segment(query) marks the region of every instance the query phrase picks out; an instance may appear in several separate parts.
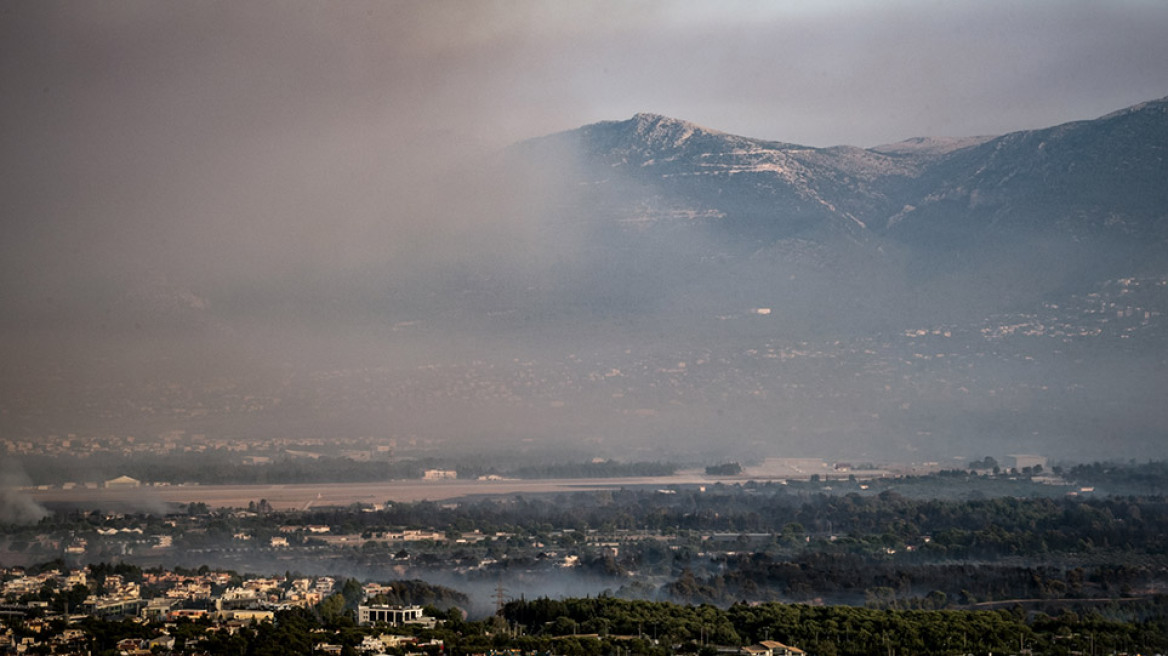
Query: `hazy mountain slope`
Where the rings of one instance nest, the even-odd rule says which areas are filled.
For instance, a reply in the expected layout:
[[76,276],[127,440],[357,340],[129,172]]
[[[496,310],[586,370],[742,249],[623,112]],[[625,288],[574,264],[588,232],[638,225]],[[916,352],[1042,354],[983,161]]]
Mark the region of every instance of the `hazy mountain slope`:
[[610,201],[600,205],[625,224],[642,227],[669,220],[716,221],[728,236],[764,241],[801,236],[834,234],[866,239],[865,218],[888,213],[901,206],[887,196],[888,180],[915,177],[921,173],[916,159],[851,148],[819,149],[730,135],[676,119],[650,114],[639,114],[626,121],[604,122],[525,143],[519,151],[525,156],[567,151],[573,153],[581,179],[592,187],[591,199],[602,195]]
[[821,149],[731,135],[680,120],[642,113],[626,121],[603,122],[525,143],[518,149],[523,155],[572,152],[580,184],[591,185],[590,199],[607,194],[609,202],[599,205],[624,223],[642,226],[673,217],[717,222],[730,231],[764,241],[792,237],[846,235],[860,240],[886,231],[897,240],[926,247],[959,245],[980,231],[1056,227],[1074,238],[1112,235],[1164,240],[1168,199],[1168,99],[1141,104],[1097,119],[991,138],[947,139],[921,138],[871,149],[840,147]]
[[1040,130],[1011,133],[971,148],[954,152],[930,167],[922,177],[920,196],[909,209],[889,221],[890,235],[923,247],[955,247],[988,231],[1025,232],[1056,229],[1070,239],[1137,240],[1144,243],[1163,242],[1168,235],[1168,99],[1161,99],[1116,112],[1095,120],[1075,122]]
[[[696,280],[703,293],[739,303],[787,304],[822,315],[824,303],[861,308],[874,304],[890,311],[936,311],[950,306],[977,315],[1036,302],[1046,294],[1141,270],[1162,270],[1168,224],[1168,101],[1152,101],[1096,119],[990,138],[946,139],[921,138],[871,149],[839,147],[821,149],[732,135],[652,113],[596,124],[520,144],[517,157],[559,170],[572,198],[559,211],[584,235],[581,260],[591,265],[600,264],[615,277],[606,285],[617,290],[631,289],[621,279],[665,271],[671,291]],[[791,288],[787,280],[811,277],[815,284]],[[872,315],[852,312],[850,320],[865,326]],[[656,287],[642,298],[662,295]]]

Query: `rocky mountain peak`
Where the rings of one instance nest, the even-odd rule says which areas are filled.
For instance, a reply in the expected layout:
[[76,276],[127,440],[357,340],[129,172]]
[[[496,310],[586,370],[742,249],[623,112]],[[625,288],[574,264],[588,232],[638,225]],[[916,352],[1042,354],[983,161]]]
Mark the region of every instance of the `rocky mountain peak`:
[[705,136],[720,135],[724,134],[690,122],[653,113],[638,113],[621,125],[630,132],[629,136],[639,142],[646,148],[655,149],[674,149],[682,147],[694,136]]

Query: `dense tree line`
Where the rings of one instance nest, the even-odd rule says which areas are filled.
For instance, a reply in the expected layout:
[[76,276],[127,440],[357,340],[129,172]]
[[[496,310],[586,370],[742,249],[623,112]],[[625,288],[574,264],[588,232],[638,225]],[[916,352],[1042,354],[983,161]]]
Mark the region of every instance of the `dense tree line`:
[[[599,656],[620,651],[631,655],[664,656],[674,653],[715,654],[717,648],[735,647],[770,639],[798,647],[818,656],[869,656],[873,654],[917,654],[1016,653],[1023,651],[1061,656],[1079,653],[1156,652],[1168,648],[1168,598],[1158,598],[1124,610],[1106,608],[1088,613],[1027,613],[1018,608],[990,611],[898,610],[847,607],[774,604],[735,604],[723,609],[714,606],[625,600],[604,595],[588,598],[514,600],[504,605],[500,616],[467,623],[456,608],[446,612],[430,607],[427,612],[443,620],[436,629],[402,628],[395,632],[417,635],[420,640],[441,639],[444,647],[402,648],[390,652],[473,653],[510,649],[575,656]],[[357,627],[343,592],[314,607],[277,611],[274,622],[255,623],[234,633],[212,630],[208,620],[181,620],[170,629],[177,653],[232,654],[308,654],[324,642],[341,646],[342,653],[353,654],[363,637],[383,630]],[[131,621],[104,621],[90,618],[81,624],[93,653],[112,653],[118,639],[152,637],[160,627]]]
[[1102,486],[1121,486],[1152,494],[1162,494],[1168,491],[1168,461],[1152,461],[1138,464],[1133,462],[1124,464],[1099,462],[1072,466],[1064,471],[1059,469],[1067,478],[1083,485]]
[[778,484],[744,489],[717,485],[705,492],[681,488],[673,494],[634,490],[486,500],[449,506],[427,502],[395,503],[378,512],[355,513],[339,508],[303,513],[300,521],[357,530],[393,526],[485,531],[514,530],[536,533],[554,528],[575,531],[603,530],[704,531],[789,535],[793,531],[818,551],[867,553],[916,546],[918,558],[972,559],[1005,556],[1031,556],[1113,550],[1154,554],[1168,553],[1168,501],[1159,497],[1076,498],[1001,498],[952,501],[908,499],[890,491],[871,496],[852,494],[838,496],[797,494]]
[[688,568],[661,589],[664,597],[684,602],[726,604],[741,599],[764,600],[822,600],[832,603],[894,608],[944,608],[969,606],[982,602],[1007,599],[1070,600],[1130,597],[1161,578],[1161,566],[1135,565],[1029,565],[951,561],[915,563],[867,558],[859,555],[812,552],[788,560],[764,553],[738,554],[716,558],[703,576]]
[[1139,610],[1152,618],[1129,621],[1108,619],[1099,612],[1082,616],[1071,613],[1057,615],[1027,614],[1016,611],[963,611],[893,610],[848,607],[774,604],[735,604],[724,610],[708,605],[683,605],[661,602],[630,601],[603,596],[585,599],[515,601],[504,606],[504,617],[538,636],[559,635],[568,630],[612,636],[655,637],[671,645],[714,644],[730,646],[770,639],[796,646],[818,655],[868,655],[878,653],[917,653],[946,654],[998,652],[1011,653],[1023,648],[1046,654],[1068,654],[1093,648],[1098,651],[1155,650],[1168,646],[1165,619],[1168,600],[1160,598]]
[[[482,571],[484,576],[498,575],[501,569],[539,567],[532,552],[507,548],[533,539],[552,548],[575,550],[582,570],[611,578],[620,595],[725,604],[740,599],[797,601],[821,598],[830,602],[897,607],[943,608],[1001,599],[1096,599],[1138,595],[1163,582],[1168,515],[1163,498],[978,499],[959,501],[911,500],[895,494],[827,496],[792,493],[782,486],[758,486],[749,489],[717,487],[704,493],[683,489],[674,494],[630,490],[484,501],[451,507],[427,502],[394,504],[384,511],[356,513],[325,509],[304,514],[299,521],[329,524],[342,531],[363,531],[371,536],[390,526],[438,527],[457,533],[477,528],[488,534],[505,530],[511,538],[487,541],[487,546],[415,551],[414,566],[441,569],[486,555],[509,557]],[[663,530],[670,538],[624,540],[618,554],[587,547],[589,534],[637,538],[640,527]],[[372,564],[392,554],[392,547],[371,545],[360,554]],[[637,584],[623,578],[636,571]]]
[[467,595],[457,590],[444,586],[432,584],[421,580],[414,579],[394,581],[387,584],[390,590],[378,594],[370,599],[370,603],[379,604],[431,606],[438,608],[445,609],[456,606],[466,607],[469,602]]

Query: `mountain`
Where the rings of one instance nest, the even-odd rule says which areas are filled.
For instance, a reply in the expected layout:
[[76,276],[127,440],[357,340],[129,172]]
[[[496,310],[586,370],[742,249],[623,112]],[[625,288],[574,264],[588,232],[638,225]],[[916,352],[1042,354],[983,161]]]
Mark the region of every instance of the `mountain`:
[[[1083,238],[1107,233],[1161,241],[1168,235],[1168,98],[1143,103],[1097,119],[993,137],[923,138],[867,149],[848,147],[816,148],[737,136],[656,114],[639,114],[626,121],[602,122],[522,144],[518,150],[524,154],[572,151],[584,182],[604,186],[639,189],[640,195],[623,195],[627,215],[614,217],[637,226],[673,217],[720,221],[731,230],[748,231],[760,238],[779,239],[824,229],[852,234],[886,234],[908,242],[920,241],[922,233],[953,240],[979,230],[1057,226]],[[649,198],[657,199],[658,212],[639,211]]]
[[1139,104],[1094,120],[1073,122],[1045,129],[1012,133],[944,155],[923,172],[915,200],[885,224],[890,234],[907,241],[926,244],[936,241],[952,244],[987,230],[1024,231],[1055,229],[1074,239],[1103,239],[1163,244],[1168,235],[1168,98]]
[[686,122],[653,114],[639,114],[627,121],[600,123],[523,144],[523,153],[572,152],[581,176],[609,201],[599,205],[613,212],[613,217],[628,225],[642,227],[671,220],[715,220],[740,236],[770,240],[821,232],[860,236],[868,229],[864,218],[900,209],[888,193],[899,181],[917,177],[923,172],[917,159],[846,147],[821,149],[730,135]]
[[[638,114],[625,121],[607,121],[518,144],[511,154],[518,160],[559,171],[563,200],[552,221],[581,226],[583,260],[614,270],[613,289],[627,288],[627,274],[645,274],[646,266],[669,278],[668,287],[704,277],[704,288],[741,303],[752,297],[776,304],[793,299],[775,288],[793,276],[829,284],[836,303],[872,302],[909,311],[908,305],[936,307],[936,299],[965,299],[956,305],[981,313],[1035,302],[1047,295],[1137,271],[1168,271],[1168,98],[1147,102],[1095,119],[993,137],[923,138],[868,149],[846,146],[818,148],[733,135],[657,114]],[[797,296],[813,304],[817,292]],[[628,261],[643,263],[630,271]]]

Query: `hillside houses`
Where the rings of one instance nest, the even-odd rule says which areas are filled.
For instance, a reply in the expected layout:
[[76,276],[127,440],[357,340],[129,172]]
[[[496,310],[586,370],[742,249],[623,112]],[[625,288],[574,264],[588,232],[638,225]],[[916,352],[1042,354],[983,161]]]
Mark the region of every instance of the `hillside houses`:
[[[113,573],[104,565],[96,573],[89,567],[70,570],[53,569],[32,573],[20,568],[0,569],[0,603],[4,608],[4,622],[0,622],[0,653],[80,653],[91,647],[90,638],[76,623],[86,617],[114,620],[132,617],[137,624],[154,623],[156,635],[121,639],[114,647],[118,654],[145,654],[175,650],[175,636],[170,631],[181,622],[198,621],[209,633],[222,632],[232,634],[255,623],[273,621],[278,610],[314,607],[337,590],[337,580],[332,577],[244,577],[228,572],[179,573],[170,571],[136,572],[132,575]],[[434,627],[434,619],[426,617],[421,606],[361,606],[365,623],[395,626],[408,623]],[[364,653],[382,653],[393,646],[420,644],[413,638],[385,634],[366,640]],[[68,617],[61,612],[56,596],[76,591],[74,585],[90,589],[82,604],[68,608]],[[375,594],[389,589],[387,585],[369,584],[367,592]],[[34,599],[50,593],[55,596],[53,602]],[[65,629],[52,633],[57,621],[64,621]],[[8,621],[17,617],[18,633]]]

